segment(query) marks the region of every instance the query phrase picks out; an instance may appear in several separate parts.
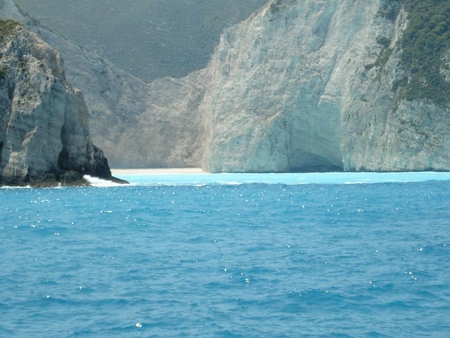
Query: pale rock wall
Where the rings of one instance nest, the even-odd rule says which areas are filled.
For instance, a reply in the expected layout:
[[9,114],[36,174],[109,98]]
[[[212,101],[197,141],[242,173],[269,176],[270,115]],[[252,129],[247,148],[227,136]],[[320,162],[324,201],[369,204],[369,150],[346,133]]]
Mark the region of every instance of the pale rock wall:
[[[393,88],[394,82],[404,76],[400,61],[400,51],[397,42],[407,24],[407,14],[402,10],[394,22],[380,14],[381,1],[327,0],[273,0],[260,11],[243,23],[225,32],[207,70],[209,82],[200,111],[206,118],[207,144],[203,159],[203,169],[215,172],[265,172],[341,170],[350,171],[450,170],[449,110],[424,100],[406,101]],[[392,53],[385,62],[371,68],[366,66],[376,63],[386,50],[379,42],[382,38],[391,40]],[[443,74],[447,71],[444,63]]]
[[342,85],[351,76],[354,63],[348,65],[348,59],[361,57],[359,51],[366,54],[366,31],[372,30],[373,17],[377,10],[378,2],[342,1],[288,1],[268,3],[262,11],[246,22],[225,32],[209,67],[213,85],[207,92],[203,109],[210,112],[210,135],[203,167],[211,171],[281,171],[342,170],[341,137],[340,123],[342,102],[345,98]]

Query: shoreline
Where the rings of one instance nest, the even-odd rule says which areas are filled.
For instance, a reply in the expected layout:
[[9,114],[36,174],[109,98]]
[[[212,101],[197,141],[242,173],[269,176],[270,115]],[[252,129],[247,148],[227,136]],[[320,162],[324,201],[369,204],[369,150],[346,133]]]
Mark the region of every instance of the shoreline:
[[115,169],[111,168],[111,172],[113,176],[132,175],[172,175],[177,174],[177,175],[181,174],[185,175],[196,174],[209,174],[208,172],[204,172],[201,168],[163,168],[129,169]]

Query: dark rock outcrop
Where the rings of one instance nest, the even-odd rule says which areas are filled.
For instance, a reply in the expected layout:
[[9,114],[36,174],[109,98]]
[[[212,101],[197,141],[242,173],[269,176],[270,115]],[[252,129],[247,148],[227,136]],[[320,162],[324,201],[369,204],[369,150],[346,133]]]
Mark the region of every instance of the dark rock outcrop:
[[89,131],[88,110],[81,92],[69,84],[66,80],[63,60],[56,51],[22,26],[11,21],[1,21],[0,54],[0,168],[0,185],[31,185],[84,184],[83,175],[89,175],[110,179],[111,173],[102,151],[93,145]]

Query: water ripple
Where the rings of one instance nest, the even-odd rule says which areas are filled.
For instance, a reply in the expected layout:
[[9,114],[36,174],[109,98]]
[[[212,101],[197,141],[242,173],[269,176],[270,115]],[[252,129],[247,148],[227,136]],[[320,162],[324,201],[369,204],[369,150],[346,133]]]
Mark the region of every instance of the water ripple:
[[393,337],[430,336],[443,337],[449,332],[450,300],[450,241],[448,235],[448,220],[450,216],[450,182],[438,182],[373,184],[369,185],[298,185],[260,184],[181,186],[138,186],[98,189],[80,188],[58,189],[0,189],[0,313],[0,336],[11,337],[41,336],[46,337],[281,337]]

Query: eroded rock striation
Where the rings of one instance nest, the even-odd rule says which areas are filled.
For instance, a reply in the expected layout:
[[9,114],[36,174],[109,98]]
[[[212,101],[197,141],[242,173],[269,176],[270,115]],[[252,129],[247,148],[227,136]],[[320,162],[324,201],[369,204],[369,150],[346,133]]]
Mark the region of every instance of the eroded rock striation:
[[69,183],[80,181],[85,174],[105,178],[111,178],[111,172],[102,151],[93,145],[89,131],[88,110],[81,92],[66,82],[64,64],[59,53],[22,26],[12,21],[0,21],[0,166],[0,185],[52,185],[58,182]]
[[[385,171],[450,170],[450,112],[448,100],[437,101],[433,95],[424,95],[431,82],[424,76],[417,80],[417,71],[408,66],[403,57],[406,49],[404,39],[417,1],[292,0],[275,0],[269,2],[261,11],[246,21],[225,32],[207,70],[208,86],[200,109],[206,117],[208,135],[203,162],[204,169],[214,172],[269,172],[341,170],[348,171]],[[440,74],[448,83],[448,50],[442,57]],[[439,65],[435,62],[428,65],[428,71]]]
[[[201,167],[210,172],[291,172],[314,171],[391,171],[450,170],[450,113],[448,94],[450,90],[450,38],[448,32],[449,19],[443,1],[393,0],[356,1],[352,0],[271,0],[248,19],[224,32],[208,66],[182,79],[165,78],[146,83],[116,68],[106,60],[42,28],[39,24],[19,11],[11,0],[0,0],[1,12],[19,19],[53,47],[60,51],[66,60],[67,78],[85,93],[91,113],[91,124],[95,143],[105,150],[114,167]],[[421,24],[423,18],[434,21],[433,25]],[[431,31],[419,31],[424,27]]]

